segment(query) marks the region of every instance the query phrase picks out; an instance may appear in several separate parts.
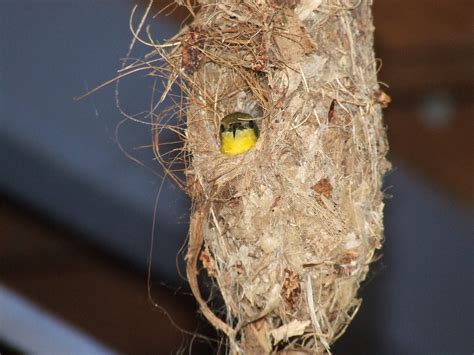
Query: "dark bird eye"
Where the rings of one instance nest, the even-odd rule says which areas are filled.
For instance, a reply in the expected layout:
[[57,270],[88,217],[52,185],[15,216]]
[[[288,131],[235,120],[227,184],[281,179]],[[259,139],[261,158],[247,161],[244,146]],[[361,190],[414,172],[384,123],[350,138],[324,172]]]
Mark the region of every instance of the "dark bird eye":
[[223,124],[221,124],[220,127],[220,131],[222,134],[225,130],[225,128]]
[[254,128],[254,122],[255,121],[251,120],[248,122],[248,126],[251,128]]

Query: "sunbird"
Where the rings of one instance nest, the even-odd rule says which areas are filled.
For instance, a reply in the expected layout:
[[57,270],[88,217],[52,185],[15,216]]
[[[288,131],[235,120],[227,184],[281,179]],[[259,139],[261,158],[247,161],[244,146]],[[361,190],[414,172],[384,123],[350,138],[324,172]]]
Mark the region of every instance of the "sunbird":
[[240,112],[235,112],[224,117],[221,122],[220,127],[220,137],[221,145],[220,149],[221,153],[231,156],[243,153],[255,146],[259,135],[259,130],[252,116],[248,114]]

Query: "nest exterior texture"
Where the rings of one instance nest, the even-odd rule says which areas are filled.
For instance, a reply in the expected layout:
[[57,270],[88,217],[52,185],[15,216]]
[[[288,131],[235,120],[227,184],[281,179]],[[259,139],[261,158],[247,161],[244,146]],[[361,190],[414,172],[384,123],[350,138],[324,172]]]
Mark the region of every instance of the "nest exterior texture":
[[[345,330],[360,306],[357,292],[383,239],[383,210],[382,177],[390,166],[385,157],[388,148],[381,113],[382,101],[376,77],[376,62],[374,57],[371,1],[319,0],[201,0],[194,16],[193,22],[168,43],[171,49],[161,51],[168,64],[170,82],[179,82],[186,96],[186,113],[185,148],[190,157],[187,168],[187,188],[195,203],[191,219],[187,269],[189,281],[204,314],[214,326],[226,334],[230,353],[260,354],[279,353],[329,353],[331,345]],[[226,115],[237,111],[249,113],[255,117],[261,133],[256,146],[245,154],[229,157],[219,153],[219,121]],[[197,278],[201,265],[216,284],[225,303],[225,314],[212,311],[200,295]]]

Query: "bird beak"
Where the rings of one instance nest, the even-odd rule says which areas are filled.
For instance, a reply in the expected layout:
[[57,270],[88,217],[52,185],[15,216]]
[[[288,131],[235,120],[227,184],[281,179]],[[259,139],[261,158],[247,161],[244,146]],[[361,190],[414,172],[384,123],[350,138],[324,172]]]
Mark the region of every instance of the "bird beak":
[[237,125],[236,124],[232,124],[233,139],[234,137],[235,139],[235,134],[237,129]]

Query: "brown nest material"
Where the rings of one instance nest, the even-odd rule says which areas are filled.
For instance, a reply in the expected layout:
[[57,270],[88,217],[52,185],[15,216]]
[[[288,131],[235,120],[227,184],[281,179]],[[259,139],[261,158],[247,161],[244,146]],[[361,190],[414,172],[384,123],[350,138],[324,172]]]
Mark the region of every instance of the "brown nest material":
[[[325,0],[201,0],[194,8],[187,4],[194,21],[163,46],[149,41],[154,50],[146,59],[154,75],[167,76],[166,94],[173,85],[179,85],[184,95],[177,107],[187,118],[172,128],[184,138],[184,148],[176,158],[186,162],[186,182],[180,182],[193,199],[187,260],[188,279],[203,313],[210,322],[227,336],[230,354],[329,353],[331,344],[343,333],[360,306],[357,292],[383,239],[383,210],[382,177],[390,166],[385,157],[388,149],[381,111],[389,97],[380,91],[376,77],[377,66],[373,51],[373,33],[371,1]],[[237,111],[248,113],[255,117],[261,133],[256,146],[245,154],[229,157],[219,152],[219,123],[224,116]],[[199,260],[217,287],[225,303],[225,314],[215,314],[201,296],[197,280]],[[158,159],[169,168],[160,144],[158,128],[155,137],[155,148]],[[157,64],[164,59],[166,66]]]

